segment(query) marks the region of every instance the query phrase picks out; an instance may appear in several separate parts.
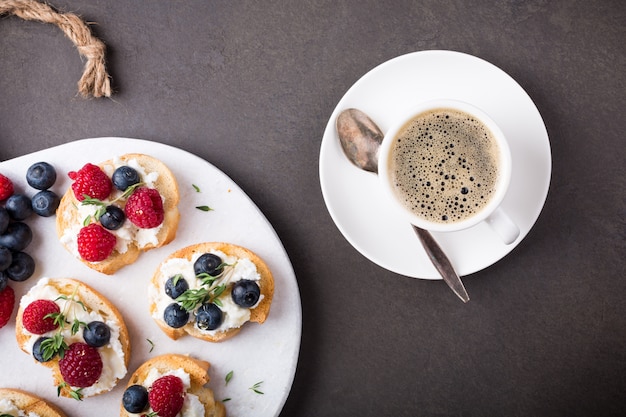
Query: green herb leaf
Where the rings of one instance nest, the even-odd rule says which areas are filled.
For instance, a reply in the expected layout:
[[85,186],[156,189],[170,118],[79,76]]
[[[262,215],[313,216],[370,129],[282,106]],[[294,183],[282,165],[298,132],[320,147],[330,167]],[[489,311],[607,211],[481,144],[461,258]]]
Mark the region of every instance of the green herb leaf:
[[181,307],[187,311],[193,311],[198,304],[202,304],[207,298],[209,294],[208,290],[204,288],[199,288],[197,289],[188,289],[181,295],[175,300],[180,303],[181,303]]
[[150,345],[150,349],[149,352],[151,353],[153,350],[155,346],[154,341],[153,343],[150,339],[146,339]]
[[258,389],[260,388],[260,387],[263,382],[264,381],[261,381],[256,383],[251,387],[249,389],[258,394],[263,395],[264,393]]
[[202,206],[196,206],[195,208],[206,212],[214,210],[208,206],[204,205]]
[[226,288],[226,284],[220,284],[212,290],[212,298],[216,298],[220,296],[225,290]]
[[[82,392],[83,388],[79,388],[75,390],[70,390],[69,395],[74,399],[78,401],[82,401],[83,396]],[[65,382],[61,382],[57,387],[57,396],[60,396],[61,392],[64,388],[67,388],[71,386]]]
[[61,392],[64,387],[67,386],[67,383],[63,382],[57,386],[57,396],[60,397]]
[[106,204],[105,203],[98,199],[94,198],[91,197],[86,194],[83,194],[84,199],[83,200],[81,203],[83,205],[90,205],[103,206]]
[[59,332],[53,336],[43,341],[40,346],[42,354],[44,361],[48,361],[58,354],[62,358],[65,352],[68,348],[67,344],[64,340],[62,334]]
[[82,392],[82,388],[78,388],[78,389],[70,391],[70,396],[74,399],[78,401],[82,401],[82,396],[83,398]]
[[144,184],[143,182],[139,182],[137,183],[132,185],[127,188],[122,195],[113,201],[117,201],[121,199],[127,199],[136,189]]
[[63,327],[66,321],[65,322],[65,317],[63,313],[59,312],[54,312],[56,313],[50,313],[44,316],[44,319],[51,318],[53,319],[53,322],[56,327]]
[[182,274],[179,273],[179,274],[174,275],[172,278],[173,282],[172,280],[173,285],[176,285],[180,280],[184,278]]
[[86,327],[87,325],[88,324],[77,319],[74,319],[71,329],[71,334],[74,335],[78,333],[81,327],[81,326]]
[[197,193],[201,192],[199,187],[197,185],[193,184],[192,185],[192,186],[196,192],[199,192]]
[[226,402],[231,401],[231,398],[225,398],[221,400],[222,403]]
[[234,371],[231,370],[225,377],[225,381],[226,385],[229,383],[233,376],[234,372]]

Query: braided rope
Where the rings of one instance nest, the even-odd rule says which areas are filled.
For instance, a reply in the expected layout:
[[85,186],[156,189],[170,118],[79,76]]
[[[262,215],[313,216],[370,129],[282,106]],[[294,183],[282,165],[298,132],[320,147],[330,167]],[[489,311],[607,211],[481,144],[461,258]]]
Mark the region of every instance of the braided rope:
[[110,77],[106,71],[105,60],[106,47],[104,43],[93,35],[85,22],[79,17],[72,13],[60,13],[56,11],[49,5],[33,0],[0,0],[0,15],[14,15],[23,19],[53,24],[59,27],[76,46],[80,55],[86,58],[85,67],[81,78],[78,83],[79,93],[84,97],[91,96],[95,97],[111,97]]

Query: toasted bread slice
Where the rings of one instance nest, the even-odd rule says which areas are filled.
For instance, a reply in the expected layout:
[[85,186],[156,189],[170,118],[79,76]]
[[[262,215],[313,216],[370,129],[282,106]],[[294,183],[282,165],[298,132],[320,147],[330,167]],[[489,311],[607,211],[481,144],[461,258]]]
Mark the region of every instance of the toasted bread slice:
[[[195,279],[193,271],[193,260],[206,253],[215,252],[222,253],[229,257],[234,257],[238,259],[248,259],[253,263],[258,273],[258,284],[261,294],[260,299],[256,305],[249,309],[249,321],[263,324],[269,314],[274,292],[274,280],[270,269],[260,257],[248,249],[234,244],[219,242],[208,242],[193,245],[183,248],[173,253],[160,264],[152,278],[149,291],[151,304],[150,313],[157,324],[169,337],[175,340],[187,334],[200,339],[212,342],[220,342],[236,335],[241,330],[241,326],[233,327],[211,331],[200,330],[193,321],[193,313],[190,314],[191,320],[182,327],[176,328],[171,327],[163,320],[161,308],[163,304],[173,302],[165,293],[165,282],[169,278],[163,271],[163,266],[171,260],[176,259],[186,260],[191,266],[191,280]],[[220,297],[232,297],[229,286]],[[162,301],[164,297],[166,301]]]
[[[40,417],[68,417],[60,408],[29,392],[20,389],[4,388],[0,388],[0,400],[9,400],[11,404],[25,415],[31,415],[31,413]],[[8,412],[8,410],[0,410],[0,415],[3,411]]]
[[[137,164],[151,179],[156,176],[150,187],[158,190],[163,200],[164,219],[161,225],[155,228],[156,234],[154,238],[144,242],[132,239],[124,245],[118,245],[112,254],[105,260],[98,262],[90,262],[81,258],[77,250],[76,237],[85,220],[79,210],[81,203],[77,200],[70,186],[62,198],[56,213],[56,231],[59,238],[68,251],[87,266],[105,274],[112,274],[119,269],[136,261],[142,252],[168,244],[175,238],[178,226],[180,215],[178,208],[179,196],[178,184],[174,175],[164,163],[153,157],[143,154],[132,153],[123,155],[117,158],[99,164],[100,168],[110,177],[118,166],[129,164]],[[115,202],[123,208],[125,200]],[[120,240],[118,231],[110,231]],[[142,178],[142,182],[147,179]]]
[[[196,396],[204,406],[204,417],[226,417],[224,405],[220,402],[215,400],[214,395],[211,389],[204,386],[209,382],[210,378],[208,372],[210,366],[209,362],[178,354],[165,354],[150,359],[141,365],[133,374],[130,378],[127,387],[134,385],[142,385],[149,389],[150,387],[146,385],[146,379],[151,370],[155,370],[161,375],[181,369],[190,376],[190,386],[187,390],[187,394],[192,394]],[[126,411],[122,404],[120,410],[120,417],[129,417],[135,414],[131,414]]]
[[[78,318],[78,314],[89,314],[89,320],[97,319],[106,323],[111,331],[111,340],[108,344],[98,349],[104,365],[100,380],[94,386],[85,388],[80,395],[86,397],[99,394],[109,391],[126,375],[131,351],[130,340],[128,330],[121,314],[115,306],[100,293],[87,285],[77,280],[68,278],[43,278],[22,297],[16,317],[16,337],[18,345],[22,351],[32,356],[33,344],[41,336],[54,336],[59,329],[47,333],[43,335],[34,335],[25,329],[23,323],[23,314],[26,307],[32,302],[39,299],[50,299],[58,304],[62,312],[70,323],[65,326],[66,331],[72,324],[72,317]],[[73,388],[63,383],[63,379],[59,367],[59,355],[55,355],[52,359],[46,362],[40,362],[33,358],[36,363],[49,367],[52,371],[54,385],[61,388],[60,395],[67,397],[73,397]],[[64,335],[64,339],[68,345],[77,341],[82,341],[82,325],[80,330],[72,336]]]

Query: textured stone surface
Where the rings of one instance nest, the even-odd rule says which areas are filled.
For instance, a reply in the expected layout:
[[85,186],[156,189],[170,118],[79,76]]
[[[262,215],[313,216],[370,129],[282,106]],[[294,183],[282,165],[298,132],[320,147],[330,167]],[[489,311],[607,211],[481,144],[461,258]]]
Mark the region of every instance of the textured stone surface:
[[[171,144],[201,156],[228,174],[247,192],[273,224],[291,257],[301,289],[304,325],[300,360],[293,388],[281,416],[528,416],[619,416],[626,408],[625,224],[624,91],[626,5],[621,1],[513,1],[323,1],[291,2],[54,0],[56,8],[81,14],[108,47],[108,62],[116,94],[110,99],[80,99],[76,87],[83,64],[71,43],[54,27],[4,16],[0,21],[0,160],[81,138],[104,136],[136,137]],[[506,71],[526,89],[544,118],[553,151],[553,175],[547,203],[536,225],[523,242],[504,260],[464,280],[472,300],[465,306],[440,282],[403,278],[377,267],[354,250],[331,221],[321,195],[318,174],[319,143],[331,112],[348,88],[367,71],[394,56],[425,49],[453,49],[482,57]]]

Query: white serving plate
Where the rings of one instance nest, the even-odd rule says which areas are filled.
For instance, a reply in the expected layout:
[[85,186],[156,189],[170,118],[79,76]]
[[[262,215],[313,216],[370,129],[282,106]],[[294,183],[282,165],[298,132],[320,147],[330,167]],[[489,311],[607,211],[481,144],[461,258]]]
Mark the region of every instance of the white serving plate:
[[[57,240],[54,217],[44,218],[34,215],[26,221],[34,231],[33,243],[24,251],[35,257],[37,266],[34,276],[22,283],[10,282],[16,293],[16,310],[20,298],[40,277],[69,277],[81,280],[99,291],[118,307],[124,317],[130,333],[132,352],[127,376],[111,392],[79,401],[57,397],[49,369],[37,363],[18,348],[15,338],[15,318],[0,331],[0,387],[18,388],[30,391],[58,405],[70,416],[96,415],[109,417],[119,415],[122,394],[132,372],[148,358],[165,353],[187,354],[211,362],[209,385],[218,400],[230,398],[225,404],[228,416],[278,416],[287,398],[294,378],[301,338],[301,305],[299,292],[293,268],[282,244],[269,222],[239,186],[214,166],[201,158],[175,147],[143,140],[107,137],[79,140],[0,163],[0,172],[13,180],[17,190],[32,196],[36,191],[28,186],[25,180],[26,169],[33,163],[44,160],[55,166],[59,178],[52,188],[61,196],[71,183],[66,172],[79,169],[87,162],[99,163],[125,153],[144,153],[160,159],[171,169],[178,181],[181,198],[179,205],[181,218],[176,238],[170,245],[144,253],[136,263],[123,268],[110,277],[90,269],[71,256]],[[275,293],[269,317],[263,325],[248,322],[236,337],[220,343],[209,343],[188,336],[173,342],[155,324],[148,314],[147,284],[159,263],[173,251],[192,244],[210,241],[224,241],[244,246],[257,253],[271,268],[275,281]],[[260,390],[263,394],[256,393],[249,388],[261,381]],[[194,208],[205,204],[214,210],[206,212]],[[233,378],[226,385],[225,376],[233,370]],[[201,188],[198,193],[192,185]]]

